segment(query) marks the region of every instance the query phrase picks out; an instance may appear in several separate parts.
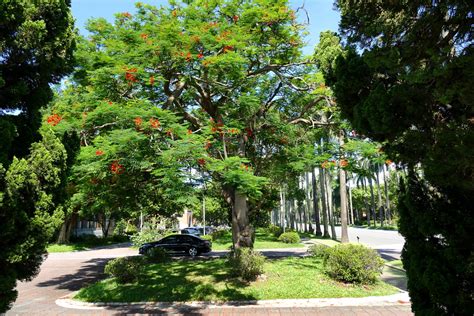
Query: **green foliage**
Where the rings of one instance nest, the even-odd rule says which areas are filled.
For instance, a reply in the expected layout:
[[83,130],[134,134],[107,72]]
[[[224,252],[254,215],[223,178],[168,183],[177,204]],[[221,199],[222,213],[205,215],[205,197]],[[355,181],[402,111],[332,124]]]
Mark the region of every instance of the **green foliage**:
[[136,256],[137,257],[122,257],[114,259],[108,262],[104,268],[104,272],[110,276],[116,278],[117,282],[122,284],[127,283],[132,283],[140,279],[144,271],[144,258]]
[[[23,1],[0,1],[0,21],[2,21],[2,32],[0,32],[0,53],[2,57],[0,63],[0,109],[22,109],[21,115],[0,118],[0,129],[2,137],[2,145],[0,145],[0,160],[6,168],[11,162],[13,156],[19,158],[27,156],[31,143],[41,138],[37,132],[40,125],[40,110],[51,100],[52,94],[50,84],[59,83],[62,77],[66,75],[73,69],[73,51],[75,47],[75,37],[74,22],[70,9],[70,0],[55,0]],[[14,129],[2,130],[5,119],[14,126]]]
[[205,240],[212,241],[213,241],[213,235],[203,235],[199,237],[203,239]]
[[153,247],[149,249],[148,249],[145,255],[146,255],[147,260],[152,263],[163,263],[169,261],[170,259],[169,253],[164,248],[158,247]]
[[277,238],[283,233],[283,229],[281,227],[274,225],[269,225],[267,229],[268,233],[272,235]]
[[278,238],[279,241],[286,243],[299,243],[300,241],[300,237],[298,233],[296,232],[284,232],[286,233],[282,233]]
[[222,239],[229,235],[229,231],[221,229],[220,229],[211,233],[212,239],[213,241],[217,240]]
[[44,131],[42,142],[34,143],[31,147],[31,154],[25,159],[15,159],[6,171],[0,163],[0,215],[1,219],[0,224],[0,268],[2,272],[0,276],[0,286],[2,290],[2,295],[0,299],[0,312],[8,309],[11,303],[16,297],[15,285],[17,280],[31,280],[37,273],[46,252],[46,246],[52,236],[61,223],[64,215],[61,198],[64,189],[66,169],[66,152],[60,141],[49,131]]
[[322,244],[315,244],[313,245],[312,245],[308,248],[308,252],[312,257],[326,259],[329,253],[328,251],[330,247],[326,245]]
[[372,284],[376,282],[382,272],[384,261],[380,257],[375,250],[366,247],[361,245],[351,244],[341,244],[329,248],[323,252],[324,264],[325,270],[329,276],[337,280],[351,283]]
[[131,240],[134,246],[139,247],[143,245],[144,243],[151,242],[159,240],[164,237],[164,236],[163,232],[156,230],[148,229],[144,229],[144,230],[135,234],[131,236]]
[[[447,315],[470,315],[474,309],[472,298],[472,254],[474,250],[471,233],[474,228],[474,222],[471,209],[474,204],[474,188],[472,178],[474,171],[474,131],[472,123],[473,112],[474,58],[472,47],[472,5],[464,1],[434,2],[428,6],[422,1],[410,1],[403,5],[386,2],[359,2],[339,0],[337,6],[341,12],[340,29],[348,46],[346,54],[336,60],[336,69],[328,73],[326,80],[333,88],[342,112],[352,123],[357,131],[376,140],[387,141],[384,149],[390,159],[406,165],[412,174],[401,196],[398,208],[400,215],[399,228],[406,241],[403,256],[404,264],[407,268],[408,284],[413,310],[416,314]],[[424,174],[422,178],[415,173]]]
[[247,281],[251,281],[255,280],[258,276],[264,273],[264,269],[265,257],[261,253],[257,252],[250,248],[244,247],[246,248],[238,248],[228,254],[228,263],[231,269],[231,273],[236,276],[238,276]]

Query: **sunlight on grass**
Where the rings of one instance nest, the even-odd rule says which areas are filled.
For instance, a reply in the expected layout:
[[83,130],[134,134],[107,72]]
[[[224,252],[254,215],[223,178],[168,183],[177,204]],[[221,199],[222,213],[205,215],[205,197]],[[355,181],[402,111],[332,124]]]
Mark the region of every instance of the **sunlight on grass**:
[[345,284],[331,280],[322,271],[322,263],[319,259],[309,258],[285,258],[268,260],[265,264],[265,271],[266,279],[248,283],[244,282],[229,275],[229,271],[224,259],[202,260],[180,260],[165,264],[152,264],[147,267],[146,274],[139,282],[125,285],[117,284],[114,279],[107,279],[80,290],[75,299],[92,302],[127,302],[150,301],[196,301],[200,300],[211,301],[252,300],[291,298],[304,298],[357,297],[387,295],[397,293],[397,289],[383,282],[368,286],[364,286]]

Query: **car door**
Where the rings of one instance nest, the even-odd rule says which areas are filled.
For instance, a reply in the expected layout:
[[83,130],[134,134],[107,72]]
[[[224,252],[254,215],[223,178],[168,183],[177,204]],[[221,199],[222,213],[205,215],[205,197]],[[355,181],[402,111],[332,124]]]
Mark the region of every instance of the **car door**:
[[187,252],[187,251],[192,245],[192,237],[184,235],[180,236],[179,237],[179,243],[180,251]]
[[160,242],[160,247],[161,247],[170,252],[175,252],[180,250],[177,250],[178,246],[178,241],[177,236],[170,236],[163,238]]

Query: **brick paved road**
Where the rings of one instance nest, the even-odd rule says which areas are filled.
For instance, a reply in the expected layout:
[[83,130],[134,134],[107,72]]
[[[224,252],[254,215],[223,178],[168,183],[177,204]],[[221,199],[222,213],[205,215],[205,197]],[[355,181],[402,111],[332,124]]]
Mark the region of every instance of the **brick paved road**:
[[224,306],[200,308],[170,309],[161,309],[150,307],[143,308],[115,307],[109,307],[97,309],[71,309],[58,306],[55,301],[59,298],[78,290],[85,285],[104,277],[102,273],[104,264],[112,258],[122,256],[135,255],[138,251],[122,246],[95,250],[67,253],[52,253],[43,264],[39,275],[32,281],[18,284],[19,297],[7,315],[80,315],[145,314],[196,315],[339,315],[412,315],[409,306],[403,305],[372,307],[319,307],[267,308],[252,306]]

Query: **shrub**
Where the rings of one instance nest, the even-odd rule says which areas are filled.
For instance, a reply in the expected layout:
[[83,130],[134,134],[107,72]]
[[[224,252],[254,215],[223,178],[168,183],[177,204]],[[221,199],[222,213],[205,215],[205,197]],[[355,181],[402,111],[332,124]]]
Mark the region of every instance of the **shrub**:
[[110,240],[114,242],[120,242],[118,243],[125,242],[129,241],[129,236],[125,235],[114,235],[110,237]]
[[205,240],[211,241],[213,240],[213,236],[211,235],[201,235],[203,236],[198,236],[201,238]]
[[153,230],[145,230],[143,231],[138,233],[132,236],[131,238],[133,245],[139,247],[145,243],[155,241],[160,239],[164,236],[159,231]]
[[148,261],[154,263],[162,263],[168,261],[170,258],[168,252],[164,249],[160,247],[154,247],[147,250],[146,255]]
[[324,261],[325,272],[331,277],[337,280],[346,282],[366,284],[370,284],[376,282],[382,271],[384,265],[384,261],[380,257],[375,250],[366,247],[361,245],[349,244],[342,244],[331,247],[326,250],[327,254]]
[[224,238],[227,234],[228,236],[228,231],[226,230],[217,230],[211,233],[212,239],[212,240],[216,240]]
[[230,252],[228,256],[228,262],[231,268],[232,274],[241,278],[247,281],[251,281],[256,279],[260,275],[264,272],[263,268],[265,259],[261,253],[253,251],[253,249],[249,248],[239,248],[235,250]]
[[281,234],[278,240],[285,243],[298,243],[300,242],[300,238],[298,233],[294,232],[286,232],[282,234]]
[[278,226],[274,225],[269,225],[267,229],[268,233],[273,235],[274,236],[278,238],[283,232],[282,228]]
[[313,244],[315,245],[311,245],[308,249],[308,253],[310,254],[310,256],[317,258],[326,258],[328,254],[329,247],[325,245],[321,244]]
[[143,257],[121,257],[112,260],[107,263],[104,270],[105,273],[113,277],[115,277],[118,283],[131,283],[139,279],[142,274],[144,270],[144,262]]

